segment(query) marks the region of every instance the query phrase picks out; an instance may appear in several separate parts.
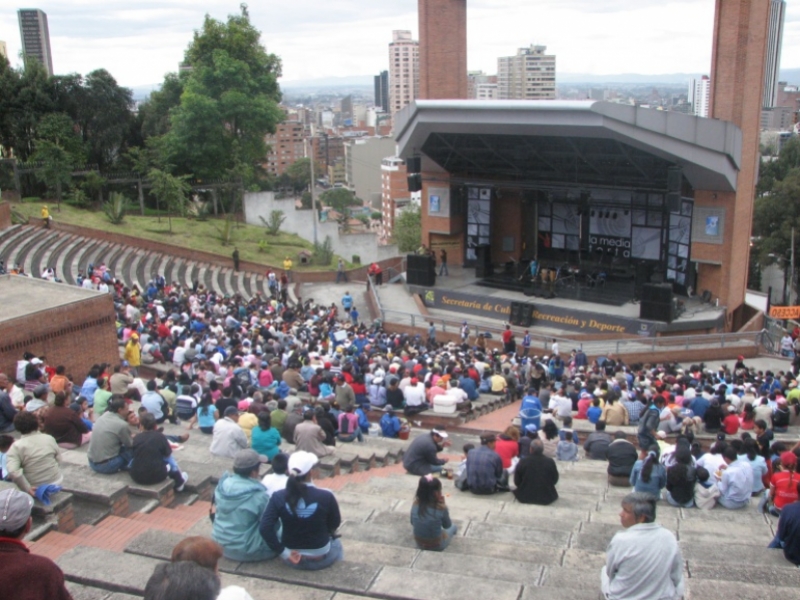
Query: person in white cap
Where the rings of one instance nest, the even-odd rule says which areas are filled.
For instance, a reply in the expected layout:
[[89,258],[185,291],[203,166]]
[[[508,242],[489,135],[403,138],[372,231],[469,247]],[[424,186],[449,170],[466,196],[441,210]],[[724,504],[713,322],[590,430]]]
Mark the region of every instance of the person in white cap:
[[[278,554],[287,566],[304,570],[321,570],[344,558],[342,544],[336,533],[342,521],[338,503],[332,492],[317,487],[310,483],[310,473],[318,461],[317,456],[309,452],[296,451],[289,458],[287,487],[274,493],[261,519],[260,533],[271,549]],[[281,526],[281,535],[276,534],[278,522]]]
[[23,540],[30,530],[32,525],[31,513],[34,501],[31,496],[13,488],[0,490],[0,555],[2,563],[0,570],[0,589],[10,598],[17,600],[72,600],[72,596],[66,588],[62,571],[53,561],[46,557],[30,553]]
[[436,454],[451,444],[447,440],[448,434],[443,427],[431,429],[430,435],[421,435],[414,439],[406,451],[403,458],[403,464],[406,470],[410,474],[421,476],[442,471],[443,465],[447,463],[446,459],[439,458]]

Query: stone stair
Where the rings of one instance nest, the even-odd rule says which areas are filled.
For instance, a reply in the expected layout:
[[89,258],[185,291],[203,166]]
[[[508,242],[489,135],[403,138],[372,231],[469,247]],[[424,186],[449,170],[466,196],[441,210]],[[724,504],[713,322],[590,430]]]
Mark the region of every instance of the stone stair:
[[[149,282],[156,274],[163,274],[168,281],[186,286],[197,280],[207,288],[221,294],[234,295],[238,294],[248,300],[258,293],[265,295],[267,291],[266,278],[261,274],[246,272],[235,273],[231,267],[196,262],[178,257],[117,244],[30,225],[15,225],[0,231],[0,258],[9,268],[20,264],[29,275],[38,278],[45,267],[53,267],[59,279],[69,284],[75,285],[79,271],[85,274],[88,265],[104,262],[113,274],[129,286],[135,285],[144,290]],[[290,297],[294,298],[293,287],[290,287]]]
[[[261,563],[240,563],[224,560],[219,564],[224,585],[243,585],[255,599],[271,597],[352,600],[356,598],[460,600],[466,596],[516,600],[596,600],[599,588],[599,571],[605,560],[605,547],[619,529],[619,502],[629,489],[609,487],[603,462],[583,461],[572,464],[560,463],[559,501],[547,507],[518,504],[510,493],[481,497],[455,490],[452,480],[442,480],[446,500],[459,532],[445,553],[419,551],[414,543],[408,518],[418,478],[406,475],[400,463],[316,480],[316,485],[330,489],[337,495],[344,522],[340,529],[346,558],[322,573],[297,572],[274,560]],[[190,504],[161,505],[122,516],[110,515],[94,525],[81,525],[71,533],[50,532],[32,545],[32,551],[55,558],[79,598],[122,598],[121,594],[142,595],[145,583],[157,562],[168,560],[173,546],[186,535],[209,535],[208,502],[198,499]],[[774,533],[776,519],[756,513],[754,505],[743,511],[679,509],[659,504],[658,521],[676,534],[683,551],[688,599],[760,600],[767,597],[796,597],[800,571],[784,560],[781,552],[766,549]],[[213,468],[217,459],[192,457],[177,454],[180,465],[190,471],[201,463]],[[388,440],[371,440],[366,445],[389,452]],[[86,493],[74,485],[72,495]],[[181,453],[189,451],[196,434]]]

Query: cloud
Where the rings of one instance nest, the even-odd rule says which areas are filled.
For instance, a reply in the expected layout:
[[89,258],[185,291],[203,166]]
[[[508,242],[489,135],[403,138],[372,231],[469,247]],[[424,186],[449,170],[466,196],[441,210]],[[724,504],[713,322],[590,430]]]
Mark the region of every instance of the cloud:
[[[714,0],[478,0],[468,0],[468,67],[494,74],[499,56],[508,56],[533,43],[546,45],[557,57],[557,71],[602,74],[628,72],[632,73],[709,72],[713,29]],[[55,71],[86,73],[98,67],[106,68],[123,85],[133,86],[159,83],[166,72],[175,71],[195,30],[201,28],[205,14],[224,21],[229,13],[239,13],[239,2],[180,0],[142,0],[136,3],[119,0],[52,0],[44,7],[48,14]],[[264,45],[283,59],[284,81],[321,77],[372,74],[388,68],[388,46],[394,29],[409,29],[417,36],[417,0],[378,1],[374,0],[261,0],[249,2],[249,13],[255,26],[261,31]],[[800,3],[788,3],[782,62],[783,68],[800,67]],[[0,39],[6,40],[13,63],[20,47],[16,10],[0,11]]]

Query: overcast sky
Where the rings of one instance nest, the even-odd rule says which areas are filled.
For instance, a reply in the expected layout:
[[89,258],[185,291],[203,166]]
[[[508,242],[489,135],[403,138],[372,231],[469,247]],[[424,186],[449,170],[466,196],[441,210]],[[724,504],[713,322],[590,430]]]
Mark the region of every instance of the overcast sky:
[[[604,74],[629,73],[705,73],[709,72],[715,0],[468,0],[468,68],[495,74],[497,57],[515,54],[516,49],[533,43],[546,45],[557,57],[557,72]],[[125,87],[160,83],[167,72],[175,71],[194,30],[201,26],[205,12],[223,21],[229,13],[239,12],[239,2],[183,0],[46,0],[31,4],[48,14],[55,73],[86,72],[104,67]],[[417,39],[416,0],[260,0],[250,2],[250,19],[262,33],[262,44],[283,59],[283,82],[333,76],[371,75],[388,68],[388,46],[394,29],[409,29]],[[800,0],[788,1],[781,67],[800,68]],[[18,63],[20,39],[16,10],[10,0],[2,0],[0,11],[0,40],[6,41],[12,64]]]

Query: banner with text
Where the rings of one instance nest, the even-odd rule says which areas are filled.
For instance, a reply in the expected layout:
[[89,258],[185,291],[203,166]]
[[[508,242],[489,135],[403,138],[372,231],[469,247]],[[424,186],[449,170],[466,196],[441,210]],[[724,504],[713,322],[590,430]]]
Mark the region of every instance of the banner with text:
[[768,317],[776,319],[796,319],[800,318],[800,306],[771,306]]
[[[538,325],[588,333],[607,333],[632,334],[648,337],[655,335],[657,324],[628,318],[596,314],[532,302],[536,305],[532,328]],[[510,314],[511,300],[437,289],[427,289],[421,294],[424,304],[429,307],[455,311],[485,317],[492,317],[506,322]]]

